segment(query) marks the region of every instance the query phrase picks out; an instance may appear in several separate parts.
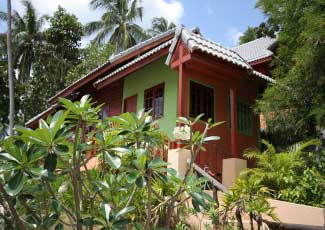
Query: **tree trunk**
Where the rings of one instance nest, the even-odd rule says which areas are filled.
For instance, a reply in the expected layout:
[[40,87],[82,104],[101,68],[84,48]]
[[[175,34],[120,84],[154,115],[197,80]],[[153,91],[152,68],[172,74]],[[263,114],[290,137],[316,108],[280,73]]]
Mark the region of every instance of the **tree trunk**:
[[243,230],[244,229],[241,215],[239,208],[237,206],[235,213],[235,214],[237,221],[237,227],[239,230]]
[[11,40],[11,0],[7,0],[7,46],[8,66],[8,73],[9,93],[9,135],[13,135],[14,119],[14,93],[13,74],[12,59]]
[[249,213],[250,221],[251,230],[254,230],[253,221],[253,214],[251,213]]

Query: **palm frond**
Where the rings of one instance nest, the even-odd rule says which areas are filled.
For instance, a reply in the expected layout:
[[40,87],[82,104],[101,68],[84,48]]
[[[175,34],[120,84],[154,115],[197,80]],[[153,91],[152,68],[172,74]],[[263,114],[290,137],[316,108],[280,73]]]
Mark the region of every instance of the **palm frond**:
[[85,32],[88,36],[89,35],[103,28],[104,25],[102,21],[94,21],[92,22],[91,22],[85,25],[84,30],[85,28]]
[[7,12],[0,11],[0,21],[7,21]]

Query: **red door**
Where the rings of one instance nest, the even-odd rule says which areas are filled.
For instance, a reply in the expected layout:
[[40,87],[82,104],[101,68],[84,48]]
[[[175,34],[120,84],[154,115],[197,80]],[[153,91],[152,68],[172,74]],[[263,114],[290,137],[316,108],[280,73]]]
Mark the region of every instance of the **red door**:
[[129,97],[125,99],[124,100],[124,112],[136,112],[137,108],[137,95],[134,95]]

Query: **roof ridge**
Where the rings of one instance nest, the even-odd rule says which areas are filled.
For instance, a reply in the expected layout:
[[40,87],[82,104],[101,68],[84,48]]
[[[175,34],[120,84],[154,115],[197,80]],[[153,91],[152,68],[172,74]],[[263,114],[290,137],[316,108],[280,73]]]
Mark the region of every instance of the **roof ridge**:
[[[198,34],[193,33],[190,31],[188,32],[192,33],[192,36],[196,36],[213,44],[217,45],[217,46],[226,50],[238,56],[240,58],[235,57],[235,58],[240,60],[244,62],[251,67],[249,63],[238,53],[230,48],[230,47],[222,45],[221,43],[216,42],[211,39],[205,37],[201,35],[196,35]],[[220,51],[219,52],[226,54],[224,52]]]
[[264,39],[267,38],[274,39],[276,38],[272,38],[269,36],[263,36],[265,37],[261,37],[250,41],[242,44],[240,44],[236,46],[230,48],[230,49],[234,49],[239,47],[245,45],[252,43],[258,40]]
[[162,33],[156,35],[138,43],[131,47],[127,48],[127,49],[120,52],[116,54],[113,53],[109,59],[109,61],[113,61],[117,59],[125,54],[126,54],[131,51],[135,50],[140,47],[148,43],[149,43],[154,40],[158,39],[167,35],[170,34],[176,30],[176,28],[172,28],[172,29],[166,31]]

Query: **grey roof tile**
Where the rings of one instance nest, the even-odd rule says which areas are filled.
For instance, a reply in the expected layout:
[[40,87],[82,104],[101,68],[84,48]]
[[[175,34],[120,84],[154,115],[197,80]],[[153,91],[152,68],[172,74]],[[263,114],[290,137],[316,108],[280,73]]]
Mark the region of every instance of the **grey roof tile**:
[[151,50],[141,55],[133,60],[122,66],[118,68],[104,77],[98,80],[94,83],[95,86],[109,78],[127,68],[148,57],[152,55],[162,49],[168,46],[172,43],[172,39],[171,39],[166,42],[165,42]]
[[262,38],[257,39],[238,46],[232,48],[232,51],[233,50],[238,53],[241,57],[245,59],[246,61],[251,62],[264,58],[269,57],[273,55],[273,53],[270,49],[276,42],[275,38],[266,37],[262,37]]

